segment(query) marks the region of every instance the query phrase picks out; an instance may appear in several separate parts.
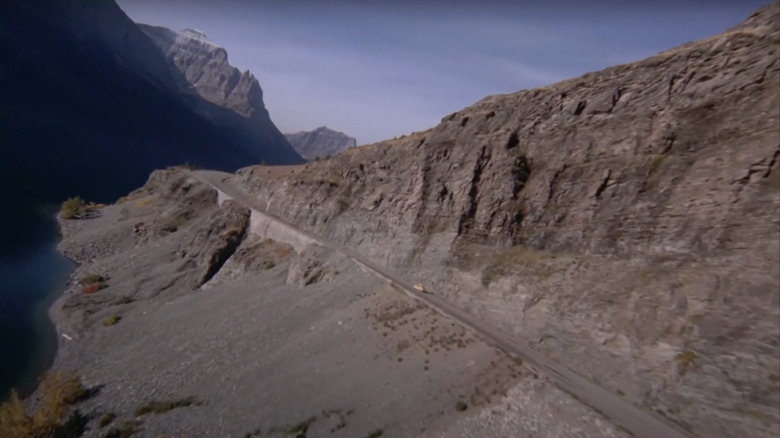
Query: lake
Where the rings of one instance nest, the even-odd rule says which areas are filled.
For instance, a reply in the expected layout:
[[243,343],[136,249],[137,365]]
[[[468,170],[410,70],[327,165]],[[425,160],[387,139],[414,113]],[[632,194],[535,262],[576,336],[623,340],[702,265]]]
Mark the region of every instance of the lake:
[[56,253],[57,235],[54,217],[57,206],[20,207],[16,210],[8,210],[0,220],[3,232],[0,238],[0,400],[6,400],[12,387],[23,397],[30,394],[35,388],[38,377],[51,366],[56,354],[58,341],[54,326],[48,316],[48,309],[53,302],[64,290],[68,274],[73,267],[73,263]]

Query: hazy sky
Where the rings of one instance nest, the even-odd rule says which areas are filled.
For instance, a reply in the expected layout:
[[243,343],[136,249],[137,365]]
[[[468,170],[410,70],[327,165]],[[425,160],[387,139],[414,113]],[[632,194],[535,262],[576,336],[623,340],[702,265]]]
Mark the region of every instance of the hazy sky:
[[306,131],[324,125],[356,137],[360,145],[432,127],[446,115],[470,105],[488,95],[512,92],[551,83],[615,64],[637,60],[682,43],[712,35],[738,23],[767,1],[744,0],[566,1],[458,1],[361,1],[139,0],[117,0],[133,21],[163,26],[178,30],[189,27],[203,31],[210,40],[226,48],[231,65],[254,72],[264,91],[264,100],[274,122],[284,132]]

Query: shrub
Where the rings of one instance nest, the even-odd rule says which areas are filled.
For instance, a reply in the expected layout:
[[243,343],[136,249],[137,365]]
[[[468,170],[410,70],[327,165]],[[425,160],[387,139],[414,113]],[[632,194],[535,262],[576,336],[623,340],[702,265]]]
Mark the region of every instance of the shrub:
[[286,435],[293,435],[297,437],[306,437],[307,432],[311,425],[316,421],[316,417],[312,417],[293,426],[286,430]]
[[135,433],[135,424],[132,420],[127,420],[122,423],[119,428],[112,428],[106,433],[105,438],[127,438]]
[[187,407],[193,405],[199,405],[203,402],[198,402],[191,398],[184,398],[186,399],[162,401],[152,401],[137,407],[135,411],[135,416],[141,416],[150,413],[161,414],[177,408]]
[[651,162],[650,173],[655,173],[661,166],[665,161],[667,159],[668,155],[664,154],[660,154],[653,157]]
[[35,437],[40,436],[40,429],[34,423],[33,418],[27,415],[16,391],[12,390],[11,396],[9,400],[0,405],[0,436],[31,436]]
[[87,417],[82,415],[78,409],[71,413],[71,414],[66,422],[56,428],[53,435],[53,438],[78,438],[82,436],[85,430],[88,421]]
[[103,325],[107,327],[112,326],[119,322],[122,318],[116,315],[110,315],[103,321]]
[[70,219],[79,218],[85,211],[85,203],[81,198],[77,197],[73,197],[63,202],[60,212],[60,217],[66,220]]
[[85,286],[82,289],[82,293],[85,294],[89,294],[94,293],[102,289],[104,285],[102,284],[93,284]]
[[383,434],[383,430],[381,429],[376,429],[367,435],[367,438],[378,438],[382,436]]
[[79,280],[79,284],[84,285],[89,285],[97,283],[101,283],[106,281],[108,280],[100,275],[94,274],[90,274],[83,277]]
[[265,270],[269,270],[275,267],[275,263],[272,261],[267,261],[263,264],[262,269]]
[[109,424],[115,419],[116,415],[112,412],[108,412],[103,415],[102,415],[98,421],[97,425],[99,428],[103,428]]
[[113,304],[118,305],[130,304],[131,303],[135,301],[135,299],[129,296],[121,296],[114,301]]
[[466,403],[462,401],[458,401],[455,406],[455,408],[458,412],[462,412],[466,410],[467,410],[468,407]]
[[78,374],[61,371],[55,372],[48,372],[44,374],[40,380],[40,386],[42,395],[41,399],[49,403],[47,405],[72,404],[82,399],[86,392]]
[[250,438],[255,436],[259,436],[261,435],[261,431],[260,429],[256,429],[250,432],[246,432],[243,436],[243,438]]
[[106,284],[107,278],[100,275],[95,274],[91,274],[83,277],[78,283],[84,286],[82,289],[82,293],[87,294],[94,293],[109,286]]
[[38,410],[28,415],[17,393],[13,391],[10,399],[0,405],[0,437],[11,437],[46,438],[54,436],[63,438],[67,437],[78,436],[73,434],[86,424],[84,417],[77,411],[72,414],[66,423],[59,427],[60,422],[64,419],[69,409],[69,405],[75,403],[84,396],[85,392],[78,375],[61,372],[47,372],[41,379],[39,403],[35,403]]
[[678,366],[678,370],[683,376],[687,371],[689,366],[693,361],[696,357],[695,353],[690,350],[684,350],[677,354],[675,358],[677,362]]

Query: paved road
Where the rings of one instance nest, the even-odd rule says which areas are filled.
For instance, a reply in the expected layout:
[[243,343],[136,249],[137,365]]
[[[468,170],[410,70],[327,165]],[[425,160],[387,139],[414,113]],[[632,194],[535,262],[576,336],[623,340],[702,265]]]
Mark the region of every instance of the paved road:
[[225,182],[232,174],[214,171],[194,171],[193,175],[234,199],[245,204],[252,209],[273,219],[284,223],[302,234],[324,245],[339,251],[401,289],[409,295],[478,334],[487,342],[513,356],[523,359],[524,363],[535,371],[548,376],[561,388],[637,437],[646,438],[692,438],[692,435],[652,413],[638,408],[627,402],[619,396],[608,391],[530,348],[510,335],[476,318],[439,296],[417,292],[409,280],[393,272],[372,262],[357,252],[325,241],[292,225],[265,211],[264,204],[252,196]]

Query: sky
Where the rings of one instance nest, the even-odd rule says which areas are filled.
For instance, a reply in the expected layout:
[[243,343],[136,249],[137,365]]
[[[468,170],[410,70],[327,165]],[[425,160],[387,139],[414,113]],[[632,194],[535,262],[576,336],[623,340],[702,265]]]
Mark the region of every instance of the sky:
[[751,12],[767,2],[751,0],[656,0],[652,1],[616,0],[479,1],[271,0],[118,0],[120,6],[133,21],[175,29],[196,28],[227,51],[230,64],[242,70],[249,69],[259,80],[271,118],[282,132],[294,132],[326,126],[357,138],[358,144],[365,144],[433,127],[445,116],[489,96],[542,86],[612,65],[639,60],[671,47],[718,33],[744,20]]

